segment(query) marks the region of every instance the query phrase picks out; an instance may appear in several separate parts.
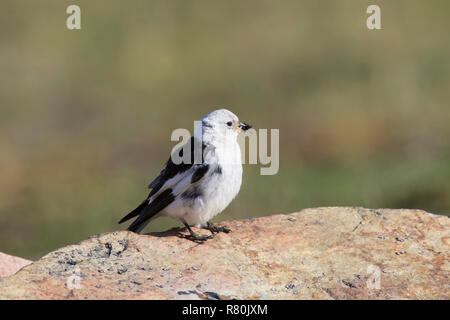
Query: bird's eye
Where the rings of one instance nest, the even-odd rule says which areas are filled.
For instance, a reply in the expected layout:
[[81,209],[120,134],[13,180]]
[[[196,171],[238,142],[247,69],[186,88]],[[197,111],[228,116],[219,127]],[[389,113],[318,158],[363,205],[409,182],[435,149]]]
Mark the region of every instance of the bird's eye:
[[227,126],[231,127],[232,125],[232,121],[229,121],[225,124],[227,124]]

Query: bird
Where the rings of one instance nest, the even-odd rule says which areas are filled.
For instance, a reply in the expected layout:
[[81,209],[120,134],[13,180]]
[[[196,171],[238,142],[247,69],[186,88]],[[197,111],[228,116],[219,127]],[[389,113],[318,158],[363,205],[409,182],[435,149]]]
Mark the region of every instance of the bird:
[[[240,121],[236,115],[227,109],[219,109],[210,113],[197,122],[190,140],[173,152],[167,161],[163,170],[152,180],[148,186],[151,191],[143,202],[119,221],[119,224],[136,217],[127,229],[139,234],[150,221],[160,217],[167,216],[179,221],[189,230],[189,236],[178,232],[178,236],[200,243],[212,238],[219,232],[231,232],[229,228],[212,224],[209,220],[226,209],[239,192],[241,186],[243,169],[242,170],[241,152],[237,139],[239,133],[251,129],[251,125]],[[212,234],[206,235],[199,235],[191,229],[192,224],[198,228],[208,229]]]

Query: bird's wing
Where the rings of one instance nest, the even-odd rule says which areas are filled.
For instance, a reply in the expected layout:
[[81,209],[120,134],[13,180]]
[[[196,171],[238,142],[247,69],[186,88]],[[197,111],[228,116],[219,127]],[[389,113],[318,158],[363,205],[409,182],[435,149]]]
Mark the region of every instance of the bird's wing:
[[[160,173],[153,181],[151,181],[148,187],[152,189],[149,196],[150,197],[154,195],[164,186],[173,182],[179,181],[179,177],[175,177],[178,175],[186,176],[183,174],[190,169],[191,169],[194,164],[195,156],[194,149],[195,144],[194,141],[194,136],[192,136],[186,144],[175,151],[178,155],[180,159],[183,158],[183,150],[189,143],[190,147],[190,163],[184,163],[176,164],[172,161],[172,157],[169,158],[164,169]],[[207,146],[202,143],[202,154]]]
[[[121,223],[138,215],[140,217],[134,221],[128,229],[132,231],[138,230],[140,226],[148,221],[149,219],[162,210],[175,200],[175,197],[188,189],[191,185],[196,183],[201,180],[209,169],[209,165],[204,163],[198,164],[194,164],[194,137],[191,137],[190,143],[191,145],[191,163],[186,163],[176,164],[172,161],[172,157],[169,158],[164,169],[160,173],[148,186],[152,189],[148,197],[135,209],[118,222]],[[181,158],[183,155],[183,147],[176,151]],[[206,146],[202,144],[202,153],[205,150]]]
[[172,203],[177,197],[187,190],[193,185],[198,184],[206,174],[209,168],[209,164],[196,164],[183,173],[177,175],[168,181],[156,194],[151,197],[151,199],[146,201],[134,210],[133,216],[140,215],[129,227],[128,230],[136,232],[140,231],[152,217]]

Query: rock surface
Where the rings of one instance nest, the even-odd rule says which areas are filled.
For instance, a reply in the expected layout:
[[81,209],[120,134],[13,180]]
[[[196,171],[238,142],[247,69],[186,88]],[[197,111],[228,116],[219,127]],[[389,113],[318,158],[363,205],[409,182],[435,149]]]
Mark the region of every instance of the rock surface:
[[10,276],[14,274],[23,267],[27,265],[32,263],[32,261],[17,257],[6,254],[0,252],[0,277],[5,277]]
[[[402,210],[332,207],[307,209],[292,214],[222,222],[234,231],[228,234],[221,234],[201,245],[176,237],[177,230],[140,236],[124,230],[94,236],[78,244],[65,247],[50,253],[11,277],[0,279],[0,299],[265,299],[450,299],[449,263],[450,221],[449,217],[433,215],[419,210]],[[202,229],[199,233],[206,234],[210,232]]]

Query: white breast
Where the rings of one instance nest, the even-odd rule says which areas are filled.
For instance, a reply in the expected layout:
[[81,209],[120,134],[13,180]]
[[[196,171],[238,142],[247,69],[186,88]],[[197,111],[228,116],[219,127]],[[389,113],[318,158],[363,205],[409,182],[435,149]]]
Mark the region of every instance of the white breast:
[[[229,205],[239,192],[242,180],[242,172],[241,155],[239,146],[236,142],[232,147],[228,146],[227,150],[216,149],[214,155],[210,158],[205,160],[211,167],[206,176],[200,181],[201,197],[194,200],[186,201],[179,199],[166,208],[166,215],[182,220],[191,225],[202,225],[221,212]],[[213,170],[220,166],[220,174]]]

